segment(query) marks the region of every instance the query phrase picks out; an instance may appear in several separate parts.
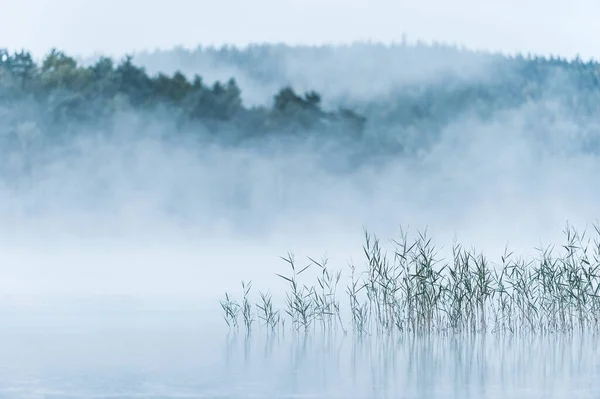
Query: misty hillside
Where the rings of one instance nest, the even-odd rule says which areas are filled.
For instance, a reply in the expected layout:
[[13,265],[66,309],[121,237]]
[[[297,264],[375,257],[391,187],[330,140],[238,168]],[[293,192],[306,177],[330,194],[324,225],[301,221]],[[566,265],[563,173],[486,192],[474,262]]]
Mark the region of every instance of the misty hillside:
[[181,48],[165,51],[142,52],[134,55],[134,59],[152,73],[180,71],[190,76],[198,72],[210,80],[225,79],[233,75],[246,90],[243,97],[246,101],[263,103],[271,101],[267,89],[273,91],[282,86],[291,85],[300,90],[316,90],[322,94],[328,104],[355,106],[366,108],[371,104],[387,103],[386,112],[394,104],[399,107],[412,105],[431,109],[434,101],[464,105],[478,101],[508,106],[552,94],[574,94],[559,92],[568,86],[577,93],[579,89],[594,91],[598,86],[600,66],[597,62],[585,62],[579,59],[569,61],[561,57],[511,56],[480,51],[474,51],[447,45],[404,44],[388,45],[373,43],[357,43],[344,46],[316,46],[252,45],[243,49],[232,47],[185,49]]
[[131,56],[117,62],[109,58],[102,58],[90,67],[79,66],[75,60],[62,52],[54,50],[38,65],[27,52],[11,53],[0,51],[0,99],[7,115],[15,115],[11,108],[36,110],[30,114],[39,126],[67,126],[73,123],[106,123],[118,113],[128,111],[143,111],[160,112],[170,116],[181,125],[197,121],[209,130],[214,131],[224,128],[250,135],[273,132],[293,132],[311,130],[325,130],[330,131],[339,125],[347,132],[362,130],[363,118],[349,110],[342,109],[336,112],[327,112],[322,109],[320,95],[314,92],[298,95],[290,87],[284,87],[275,95],[272,107],[246,107],[242,104],[241,91],[233,77],[224,82],[216,82],[207,86],[198,74],[190,81],[182,74],[177,72],[170,76],[160,73],[150,77],[144,69],[132,63]]
[[92,62],[78,62],[67,54],[53,49],[39,64],[25,51],[14,53],[0,50],[0,136],[5,148],[33,148],[41,142],[66,142],[93,126],[96,131],[112,131],[129,117],[149,126],[158,121],[171,123],[168,138],[176,138],[175,130],[210,138],[218,142],[237,143],[254,138],[277,140],[287,137],[324,137],[362,148],[362,153],[411,153],[434,142],[444,129],[467,120],[493,120],[504,113],[532,106],[527,115],[533,131],[546,124],[552,126],[559,113],[567,115],[570,123],[584,127],[584,146],[595,145],[600,107],[600,63],[557,58],[513,57],[470,51],[448,46],[362,44],[350,46],[327,47],[251,46],[243,50],[230,47],[145,53],[116,60],[102,57]]
[[327,46],[251,45],[243,49],[232,47],[160,50],[135,54],[134,59],[153,73],[181,71],[190,76],[199,72],[209,80],[224,79],[233,75],[243,88],[242,97],[246,103],[271,104],[272,92],[283,86],[291,86],[300,91],[315,90],[322,95],[324,106],[347,107],[367,118],[366,133],[369,141],[394,152],[401,150],[410,153],[435,141],[441,131],[453,125],[475,120],[506,122],[506,114],[527,107],[527,112],[519,112],[519,118],[526,117],[536,130],[547,136],[551,130],[562,129],[555,122],[567,120],[577,126],[570,130],[583,130],[582,146],[588,149],[600,131],[597,117],[600,104],[600,65],[597,61],[569,60],[559,57],[546,58],[530,55],[511,56],[438,44],[427,45],[419,43],[387,45],[374,43],[357,43],[350,45]]

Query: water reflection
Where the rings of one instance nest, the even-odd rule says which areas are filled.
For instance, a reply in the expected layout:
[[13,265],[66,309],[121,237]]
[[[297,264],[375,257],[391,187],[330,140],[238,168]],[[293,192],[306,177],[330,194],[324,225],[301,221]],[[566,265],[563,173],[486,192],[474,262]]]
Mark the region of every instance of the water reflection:
[[199,309],[142,311],[121,306],[105,311],[78,310],[2,311],[0,330],[0,398],[329,398],[600,398],[600,345],[596,334],[514,335],[412,335],[356,337],[350,334],[312,332],[308,334],[284,332],[271,333],[257,328],[249,335],[228,333],[218,312],[214,318],[198,317],[207,313]]
[[579,335],[468,335],[458,336],[452,335],[361,337],[325,335],[316,333],[281,336],[261,334],[227,336],[224,373],[231,379],[231,386],[259,397],[372,398],[533,398],[540,397],[573,398],[600,397],[600,367],[597,337],[593,334]]

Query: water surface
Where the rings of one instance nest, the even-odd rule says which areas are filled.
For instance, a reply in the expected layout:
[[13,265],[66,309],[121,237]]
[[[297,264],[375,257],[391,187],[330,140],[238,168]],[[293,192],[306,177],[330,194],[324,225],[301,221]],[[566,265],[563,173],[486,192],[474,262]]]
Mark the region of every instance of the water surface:
[[295,334],[290,333],[273,335],[257,327],[250,336],[228,332],[215,304],[192,302],[147,302],[107,299],[80,300],[0,305],[0,397],[7,398],[442,398],[600,398],[600,351],[597,337],[592,334],[515,336],[476,335],[472,337],[442,336],[355,337],[351,335]]

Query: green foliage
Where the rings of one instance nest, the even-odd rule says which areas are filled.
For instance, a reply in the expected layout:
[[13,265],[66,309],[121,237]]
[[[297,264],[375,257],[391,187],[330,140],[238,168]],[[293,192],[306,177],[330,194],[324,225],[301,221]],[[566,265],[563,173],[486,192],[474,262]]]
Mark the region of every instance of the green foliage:
[[0,105],[15,104],[20,101],[35,100],[39,108],[38,117],[44,126],[53,125],[63,126],[75,123],[109,123],[111,117],[123,111],[147,111],[166,110],[180,119],[180,123],[201,123],[210,129],[225,125],[248,136],[279,131],[317,130],[327,127],[325,121],[353,127],[354,131],[363,129],[362,121],[344,112],[328,113],[320,108],[321,96],[315,92],[308,92],[304,98],[297,96],[291,88],[285,88],[276,96],[273,109],[263,107],[245,108],[241,96],[242,92],[233,78],[224,83],[218,81],[208,87],[197,74],[191,81],[179,71],[170,76],[162,73],[152,77],[141,67],[134,64],[132,56],[126,56],[117,66],[111,58],[103,57],[89,67],[79,66],[75,59],[54,48],[38,66],[26,51],[11,54],[5,50],[0,50]]
[[[281,309],[274,309],[269,296],[267,314],[271,316],[268,325],[270,331],[284,331],[285,319],[289,320],[294,331],[307,331],[315,327],[325,331],[346,330],[345,325],[359,336],[410,333],[424,334],[441,333],[469,334],[490,332],[495,333],[536,333],[545,334],[581,331],[597,331],[600,326],[600,228],[594,224],[594,234],[591,238],[586,231],[579,233],[568,224],[565,230],[566,241],[559,252],[550,247],[539,249],[537,257],[529,260],[517,257],[506,249],[498,262],[491,262],[484,254],[469,250],[455,242],[450,259],[438,259],[438,250],[427,233],[420,233],[412,240],[403,232],[398,240],[392,240],[392,251],[386,251],[378,238],[366,232],[363,247],[365,266],[360,274],[352,262],[346,291],[349,307],[343,313],[337,291],[342,271],[334,271],[327,264],[327,258],[319,262],[309,257],[308,266],[298,266],[292,254],[282,258],[292,271],[285,275],[276,273],[287,287],[285,306]],[[243,306],[227,294],[222,302],[225,318],[230,327],[237,329],[236,315]],[[254,310],[249,306],[250,286],[243,285],[244,320],[252,320],[255,315],[265,313],[264,298],[255,303]],[[320,272],[312,282],[302,283],[300,275],[308,269],[316,266]]]
[[[45,131],[73,132],[78,123],[110,125],[115,118],[131,111],[144,119],[145,112],[153,116],[167,115],[179,125],[211,133],[216,137],[253,138],[314,135],[333,138],[345,143],[357,143],[370,154],[406,152],[430,144],[449,123],[467,118],[488,119],[505,110],[516,109],[530,103],[550,104],[544,118],[551,119],[558,109],[585,129],[598,123],[593,121],[600,113],[600,63],[551,57],[511,56],[473,52],[442,46],[381,46],[373,44],[333,47],[250,46],[246,49],[227,48],[189,52],[182,50],[168,55],[172,58],[177,56],[183,66],[197,65],[200,72],[205,65],[238,69],[256,83],[270,86],[274,83],[292,81],[294,77],[286,72],[291,60],[307,63],[307,76],[320,76],[337,81],[325,83],[326,87],[343,86],[344,90],[327,93],[329,103],[340,107],[333,111],[326,110],[321,95],[315,91],[299,92],[286,85],[273,95],[271,106],[250,107],[242,102],[242,91],[234,78],[224,82],[205,82],[200,75],[191,76],[178,72],[151,76],[129,56],[117,61],[104,57],[87,66],[81,65],[63,52],[54,49],[37,65],[27,51],[10,53],[0,49],[0,110],[15,120],[10,129],[24,121],[34,122]],[[388,74],[394,67],[405,68],[400,73],[423,70],[427,78],[406,78],[399,80]],[[372,63],[374,59],[381,61],[378,66]],[[203,63],[202,56],[212,61]],[[321,65],[329,66],[322,72]],[[367,96],[363,93],[380,93]]]

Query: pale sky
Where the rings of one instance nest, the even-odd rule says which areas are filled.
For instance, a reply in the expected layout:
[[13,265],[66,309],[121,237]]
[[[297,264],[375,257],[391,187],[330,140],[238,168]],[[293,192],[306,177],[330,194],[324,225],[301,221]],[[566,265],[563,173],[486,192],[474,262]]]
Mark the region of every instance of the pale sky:
[[328,43],[349,42],[359,40],[400,41],[404,32],[409,40],[439,41],[460,44],[473,48],[512,52],[552,53],[571,57],[579,53],[583,58],[598,57],[600,53],[600,0],[507,0],[497,1],[473,0],[184,0],[105,0],[101,1],[67,0],[0,0],[0,31],[1,45],[12,49],[25,48],[40,56],[55,46],[71,54],[83,56],[98,52],[115,55],[146,49],[196,46],[227,43],[241,45],[251,42]]

